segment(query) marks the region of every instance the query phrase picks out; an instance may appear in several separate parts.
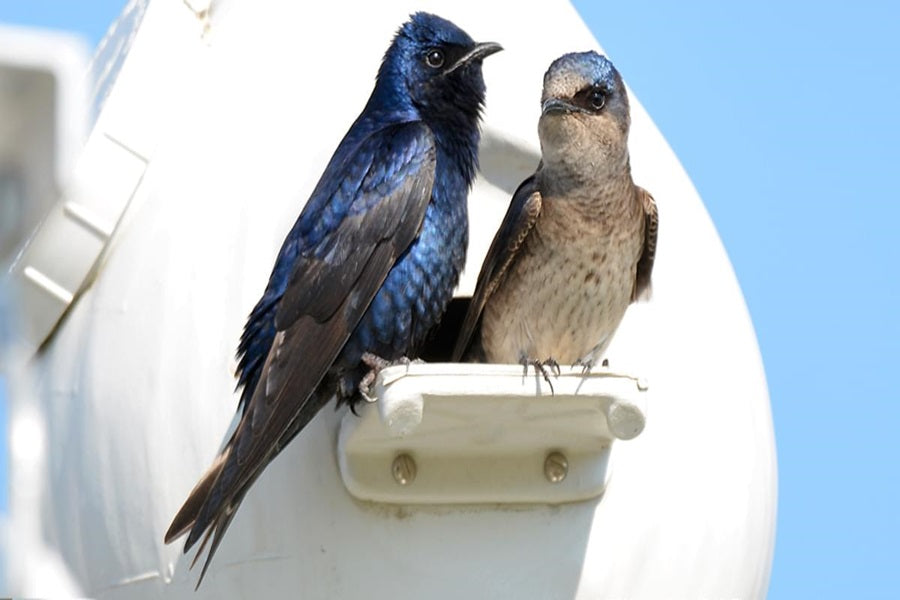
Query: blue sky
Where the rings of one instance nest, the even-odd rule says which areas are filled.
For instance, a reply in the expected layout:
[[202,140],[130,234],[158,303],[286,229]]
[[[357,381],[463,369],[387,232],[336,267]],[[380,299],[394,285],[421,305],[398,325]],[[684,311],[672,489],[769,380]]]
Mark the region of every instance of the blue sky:
[[[678,155],[704,199],[734,264],[754,321],[767,372],[777,436],[779,467],[779,517],[775,560],[769,598],[891,598],[900,587],[900,466],[900,445],[894,432],[900,419],[900,393],[890,376],[900,359],[900,281],[895,226],[900,220],[897,178],[898,160],[900,77],[900,5],[888,2],[789,2],[768,0],[734,3],[689,1],[670,3],[578,1],[574,3]],[[0,3],[0,21],[79,31],[92,46],[98,42],[124,0],[63,1],[30,0]]]

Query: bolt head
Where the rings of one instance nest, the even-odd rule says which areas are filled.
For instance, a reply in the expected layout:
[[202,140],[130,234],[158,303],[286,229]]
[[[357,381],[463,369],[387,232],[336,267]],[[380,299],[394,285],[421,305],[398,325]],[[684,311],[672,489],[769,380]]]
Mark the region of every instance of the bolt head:
[[417,472],[417,467],[413,458],[409,454],[403,453],[395,457],[392,464],[392,474],[395,480],[399,485],[404,486],[411,484],[415,480]]
[[544,467],[544,474],[548,481],[552,483],[560,483],[566,478],[568,471],[568,461],[565,455],[557,451],[548,454],[545,460]]

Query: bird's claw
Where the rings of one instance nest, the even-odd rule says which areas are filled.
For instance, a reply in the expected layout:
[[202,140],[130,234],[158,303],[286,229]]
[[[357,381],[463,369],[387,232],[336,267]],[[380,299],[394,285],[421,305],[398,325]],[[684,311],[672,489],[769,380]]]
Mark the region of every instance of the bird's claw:
[[550,368],[551,372],[555,372],[555,376],[558,377],[561,375],[561,368],[558,362],[552,357],[548,357],[544,362],[543,360],[543,365]]
[[582,375],[586,374],[590,372],[593,366],[594,362],[592,359],[585,359],[579,358],[572,364],[572,368],[578,367],[582,367]]
[[425,361],[419,358],[411,359],[405,356],[403,356],[398,359],[390,363],[389,366],[404,365],[408,367],[413,364],[425,364]]
[[[573,368],[580,366],[582,367],[582,375],[589,373],[592,369],[595,363],[594,359],[586,359],[578,358],[572,365]],[[601,364],[601,367],[608,368],[609,364],[608,358],[604,358]]]
[[372,394],[372,390],[371,388],[377,376],[377,372],[373,369],[365,374],[358,385],[358,389],[359,393],[366,402],[371,403],[375,402],[377,398]]
[[372,387],[380,371],[390,366],[400,365],[421,364],[426,362],[418,358],[413,359],[403,356],[398,359],[391,361],[376,355],[370,352],[365,352],[361,358],[361,362],[370,369],[363,377],[360,381],[358,388],[359,392],[363,399],[370,403],[375,402],[378,398],[373,394]]
[[520,362],[523,366],[523,377],[527,377],[528,367],[531,366],[535,369],[536,374],[540,373],[549,386],[551,391],[551,395],[555,395],[553,385],[549,376],[552,372],[557,378],[561,373],[560,365],[554,358],[550,357],[542,361],[537,359],[531,359],[527,357],[523,357]]

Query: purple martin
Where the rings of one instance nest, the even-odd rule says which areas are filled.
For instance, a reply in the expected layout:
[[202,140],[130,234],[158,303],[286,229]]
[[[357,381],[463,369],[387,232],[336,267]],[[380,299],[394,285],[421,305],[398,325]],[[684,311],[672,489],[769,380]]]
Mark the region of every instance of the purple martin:
[[535,173],[520,184],[486,257],[454,351],[455,361],[465,355],[491,362],[532,364],[546,376],[545,364],[558,369],[557,361],[591,367],[605,350],[632,300],[649,293],[659,223],[653,196],[632,181],[627,143],[630,121],[627,93],[621,75],[607,58],[592,51],[564,55],[553,62],[544,77],[538,130],[543,157]]
[[337,148],[279,252],[265,292],[248,317],[238,349],[241,418],[232,436],[179,510],[164,538],[167,543],[188,532],[185,552],[203,537],[195,562],[212,540],[198,586],[240,503],[270,461],[301,431],[332,396],[353,407],[365,392],[373,368],[412,355],[444,313],[464,265],[467,242],[467,196],[476,173],[480,115],[485,100],[482,59],[502,49],[497,43],[475,43],[469,35],[447,20],[420,11],[400,27],[383,58],[370,99]]

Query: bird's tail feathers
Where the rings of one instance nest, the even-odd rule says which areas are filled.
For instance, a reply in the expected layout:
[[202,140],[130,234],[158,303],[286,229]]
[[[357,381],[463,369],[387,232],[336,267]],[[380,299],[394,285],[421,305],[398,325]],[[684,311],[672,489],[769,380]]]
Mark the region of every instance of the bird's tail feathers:
[[[216,551],[223,538],[225,532],[234,516],[236,510],[240,503],[240,499],[236,503],[230,504],[223,510],[217,512],[214,520],[211,526],[206,529],[200,546],[190,566],[192,570],[202,554],[208,543],[212,538],[212,544],[207,554],[199,577],[195,586],[195,592],[199,587],[207,572],[207,570]],[[186,544],[185,552],[190,547]],[[243,498],[243,492],[240,497]]]
[[[165,543],[168,544],[194,528],[196,522],[214,484],[219,477],[231,451],[231,444],[220,454],[191,492],[181,508],[174,518],[164,538]],[[184,548],[186,553],[196,540],[189,541]]]

